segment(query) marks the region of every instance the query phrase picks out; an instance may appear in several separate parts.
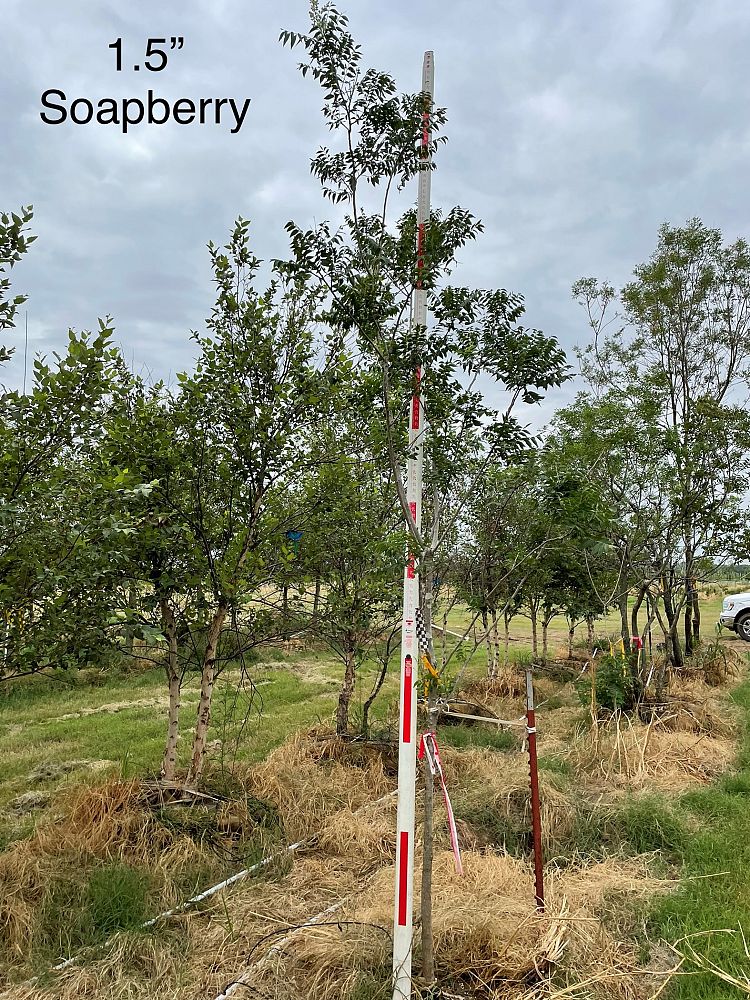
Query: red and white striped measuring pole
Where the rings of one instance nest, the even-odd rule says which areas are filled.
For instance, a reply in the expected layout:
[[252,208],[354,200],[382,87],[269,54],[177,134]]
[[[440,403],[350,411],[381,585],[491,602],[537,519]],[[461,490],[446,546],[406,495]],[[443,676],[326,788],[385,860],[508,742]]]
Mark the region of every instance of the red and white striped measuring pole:
[[[396,868],[393,945],[393,1000],[409,1000],[412,992],[411,972],[413,921],[413,888],[416,774],[416,686],[418,672],[419,650],[415,632],[416,611],[419,605],[419,584],[414,552],[410,550],[404,576],[401,663]],[[434,88],[434,54],[429,51],[423,57],[422,92],[429,96],[423,115],[423,121],[417,209],[417,276],[412,305],[412,326],[423,329],[426,325],[426,294],[422,280],[424,262],[425,230],[430,214],[430,114]],[[421,528],[423,445],[425,422],[420,390],[421,368],[416,368],[414,380],[414,388],[409,414],[409,450],[407,464],[407,500],[417,528]]]

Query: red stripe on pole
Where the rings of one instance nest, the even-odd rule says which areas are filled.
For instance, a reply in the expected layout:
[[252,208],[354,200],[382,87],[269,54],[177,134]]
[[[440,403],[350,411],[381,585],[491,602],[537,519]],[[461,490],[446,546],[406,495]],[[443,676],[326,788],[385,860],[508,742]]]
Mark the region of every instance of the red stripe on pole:
[[408,875],[409,869],[409,833],[403,830],[400,834],[399,874],[398,897],[398,925],[405,926],[407,922]]
[[402,741],[410,744],[411,740],[412,701],[413,681],[413,667],[411,655],[407,654],[404,663],[404,700],[403,723]]
[[415,395],[412,399],[412,419],[411,423],[412,429],[419,429],[420,423],[420,402],[419,397]]

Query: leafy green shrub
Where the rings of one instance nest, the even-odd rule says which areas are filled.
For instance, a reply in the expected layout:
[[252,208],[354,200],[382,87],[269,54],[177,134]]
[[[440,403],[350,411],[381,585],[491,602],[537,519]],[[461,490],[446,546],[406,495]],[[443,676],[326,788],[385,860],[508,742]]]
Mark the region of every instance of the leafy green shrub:
[[[605,654],[596,659],[595,668],[596,698],[599,707],[613,711],[629,711],[633,709],[640,694],[640,685],[633,673],[628,658],[609,654]],[[575,684],[582,704],[588,706],[591,700],[591,676]]]

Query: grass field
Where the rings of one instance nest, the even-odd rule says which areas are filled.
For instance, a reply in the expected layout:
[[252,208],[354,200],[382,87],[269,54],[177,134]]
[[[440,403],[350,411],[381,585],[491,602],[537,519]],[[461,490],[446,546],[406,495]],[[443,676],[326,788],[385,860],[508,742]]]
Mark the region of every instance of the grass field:
[[[543,801],[550,872],[565,872],[619,858],[625,872],[636,855],[658,858],[653,877],[684,878],[677,890],[620,910],[608,902],[600,914],[608,938],[630,941],[619,959],[628,977],[635,959],[653,970],[655,989],[674,954],[656,941],[676,942],[683,955],[695,951],[661,997],[700,1000],[748,995],[699,965],[711,961],[731,976],[739,976],[749,963],[739,929],[750,932],[750,706],[750,680],[744,678],[730,695],[701,688],[710,703],[704,718],[720,730],[651,734],[644,725],[629,735],[602,730],[595,761],[585,731],[587,713],[571,683],[540,678],[538,694]],[[0,894],[13,893],[13,852],[42,817],[53,818],[66,794],[85,784],[97,788],[106,777],[137,778],[157,771],[162,752],[167,703],[162,672],[142,667],[35,678],[0,687],[0,740],[4,766],[0,775],[0,844],[10,862],[4,870],[0,851]],[[230,669],[216,687],[208,771],[212,779],[236,765],[260,767],[272,799],[279,795],[280,816],[313,830],[349,801],[336,784],[311,792],[322,797],[307,819],[301,814],[309,790],[294,792],[294,776],[281,757],[267,755],[285,743],[292,763],[303,745],[286,743],[296,731],[331,727],[342,669],[334,658],[316,649],[288,652],[268,648],[252,667],[255,695],[237,694],[238,672]],[[19,965],[19,975],[42,971],[60,957],[119,928],[126,932],[169,900],[182,898],[250,862],[283,834],[275,828],[226,858],[195,855],[167,885],[160,869],[142,869],[116,851],[104,864],[79,859],[80,871],[70,878],[50,860],[50,882],[30,964]],[[527,771],[518,733],[479,728],[442,729],[465,846],[480,866],[484,844],[499,844],[524,865],[528,850],[525,812]],[[205,996],[231,968],[233,949],[248,947],[276,890],[259,886],[223,904],[208,925],[222,935],[226,964],[214,972]],[[379,865],[390,858],[392,817],[382,817],[369,829]],[[364,971],[347,996],[370,1000],[384,996],[382,975]],[[394,721],[397,703],[396,664],[382,692],[375,720]],[[85,991],[66,979],[65,998],[100,995],[105,967],[98,958]],[[356,849],[348,861],[329,859],[343,871],[331,884],[331,893],[357,886]],[[526,618],[513,621],[514,658],[527,659],[531,639]],[[147,946],[176,957],[168,976],[176,975],[181,937],[171,930]],[[194,997],[202,973],[198,958],[182,985],[172,981],[170,997]],[[517,718],[523,703],[518,688],[492,703],[502,718]],[[352,709],[355,721],[374,678],[374,665],[363,665]],[[198,680],[186,679],[182,709],[187,730],[198,702]],[[702,601],[705,634],[712,639],[722,595]],[[312,874],[310,884],[291,890],[314,912],[320,890]],[[481,649],[464,676],[464,684],[481,683],[484,667]],[[143,955],[123,961],[123,975],[142,976]],[[618,633],[619,619],[615,615],[597,626],[597,634]],[[59,994],[10,992],[7,997],[42,1000]],[[568,632],[564,622],[556,622],[553,637],[562,647]],[[282,880],[305,878],[306,862],[289,875],[268,873]],[[199,917],[183,933],[203,935]],[[459,610],[449,623],[457,629],[467,616]],[[128,979],[120,997],[139,995]],[[744,656],[745,645],[736,640],[727,644]],[[736,757],[738,766],[713,781]],[[189,750],[186,738],[179,747],[183,762]],[[244,939],[235,928],[247,919]]]

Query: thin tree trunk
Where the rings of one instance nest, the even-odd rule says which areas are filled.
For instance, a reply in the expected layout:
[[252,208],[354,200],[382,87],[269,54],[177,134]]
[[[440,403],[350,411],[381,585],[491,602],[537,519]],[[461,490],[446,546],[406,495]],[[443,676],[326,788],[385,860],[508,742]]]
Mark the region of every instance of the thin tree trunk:
[[488,678],[492,678],[493,674],[493,658],[492,645],[487,608],[483,607],[481,611],[484,639],[487,652],[487,674]]
[[317,624],[318,620],[321,591],[321,580],[318,574],[315,581],[315,588],[313,609],[312,616],[313,624]]
[[638,592],[632,609],[631,610],[631,636],[640,636],[639,621],[639,612],[643,602],[646,592],[646,585],[641,585]]
[[701,636],[701,616],[698,591],[697,586],[697,579],[693,577],[691,581],[692,592],[691,599],[693,614],[693,635],[694,643],[699,643]]
[[[135,581],[131,581],[128,593],[128,606],[131,611],[137,611],[137,597],[138,593],[137,586]],[[131,628],[126,641],[126,653],[130,656],[132,656],[134,651],[134,636]]]
[[443,615],[442,624],[441,649],[441,667],[444,668],[447,660],[447,637],[448,633],[447,629],[448,621],[448,609],[447,606]]
[[589,654],[593,654],[594,638],[594,624],[593,617],[589,615],[586,619],[587,627],[587,632],[588,650]]
[[380,672],[371,693],[364,703],[362,713],[362,734],[367,738],[369,727],[369,713],[370,709],[381,689],[385,679],[391,656],[391,636],[386,640],[386,647],[383,653]]
[[630,637],[628,615],[628,591],[626,590],[618,596],[618,604],[621,620],[621,634],[624,646],[625,652],[629,652],[630,648]]
[[177,747],[179,732],[179,717],[181,705],[181,683],[182,679],[178,661],[178,646],[176,622],[173,610],[167,599],[161,599],[160,606],[163,630],[167,638],[167,656],[165,667],[169,693],[168,726],[167,738],[160,773],[163,780],[175,781],[176,769]]
[[[421,920],[422,976],[429,985],[434,981],[434,945],[432,921],[433,815],[434,781],[429,766],[425,766],[425,789],[423,831],[423,858],[421,888]],[[438,490],[434,495],[434,506],[431,544],[423,553],[421,577],[425,582],[423,613],[427,643],[427,655],[431,663],[435,663],[433,635],[432,631],[434,546],[437,542],[440,519],[440,503]],[[428,707],[427,725],[430,732],[435,732],[437,727],[437,694],[434,685],[430,684],[427,697]]]
[[349,709],[355,685],[355,652],[353,636],[345,636],[345,667],[344,678],[338,701],[336,717],[336,726],[337,734],[342,736],[347,733],[349,722]]
[[530,610],[530,615],[532,634],[532,655],[536,658],[538,651],[537,622],[537,614],[536,609],[532,607]]
[[669,630],[665,636],[668,658],[676,670],[684,669],[684,659],[678,633],[679,620],[674,605],[671,585],[663,578],[663,602]]
[[493,648],[493,671],[492,676],[496,677],[498,672],[500,661],[500,649],[497,612],[495,607],[491,608]]
[[542,662],[546,664],[548,657],[548,622],[545,617],[542,626]]
[[[432,917],[432,900],[431,891],[432,887],[434,804],[434,778],[425,759],[424,782],[423,857],[421,891],[422,978],[429,984],[433,984],[435,978],[434,967],[434,951]],[[434,707],[435,697],[431,694],[428,705],[428,727],[431,731],[434,724]]]
[[201,687],[190,767],[187,779],[189,785],[194,784],[202,774],[204,762],[207,733],[211,715],[211,703],[215,676],[216,656],[219,637],[227,612],[227,605],[220,604],[208,629],[206,647],[203,659],[201,675]]
[[509,644],[510,640],[509,633],[509,618],[507,610],[503,613],[504,623],[504,664],[507,666],[509,659]]
[[571,660],[573,659],[574,633],[574,628],[575,628],[573,620],[569,621],[568,640],[568,659]]

